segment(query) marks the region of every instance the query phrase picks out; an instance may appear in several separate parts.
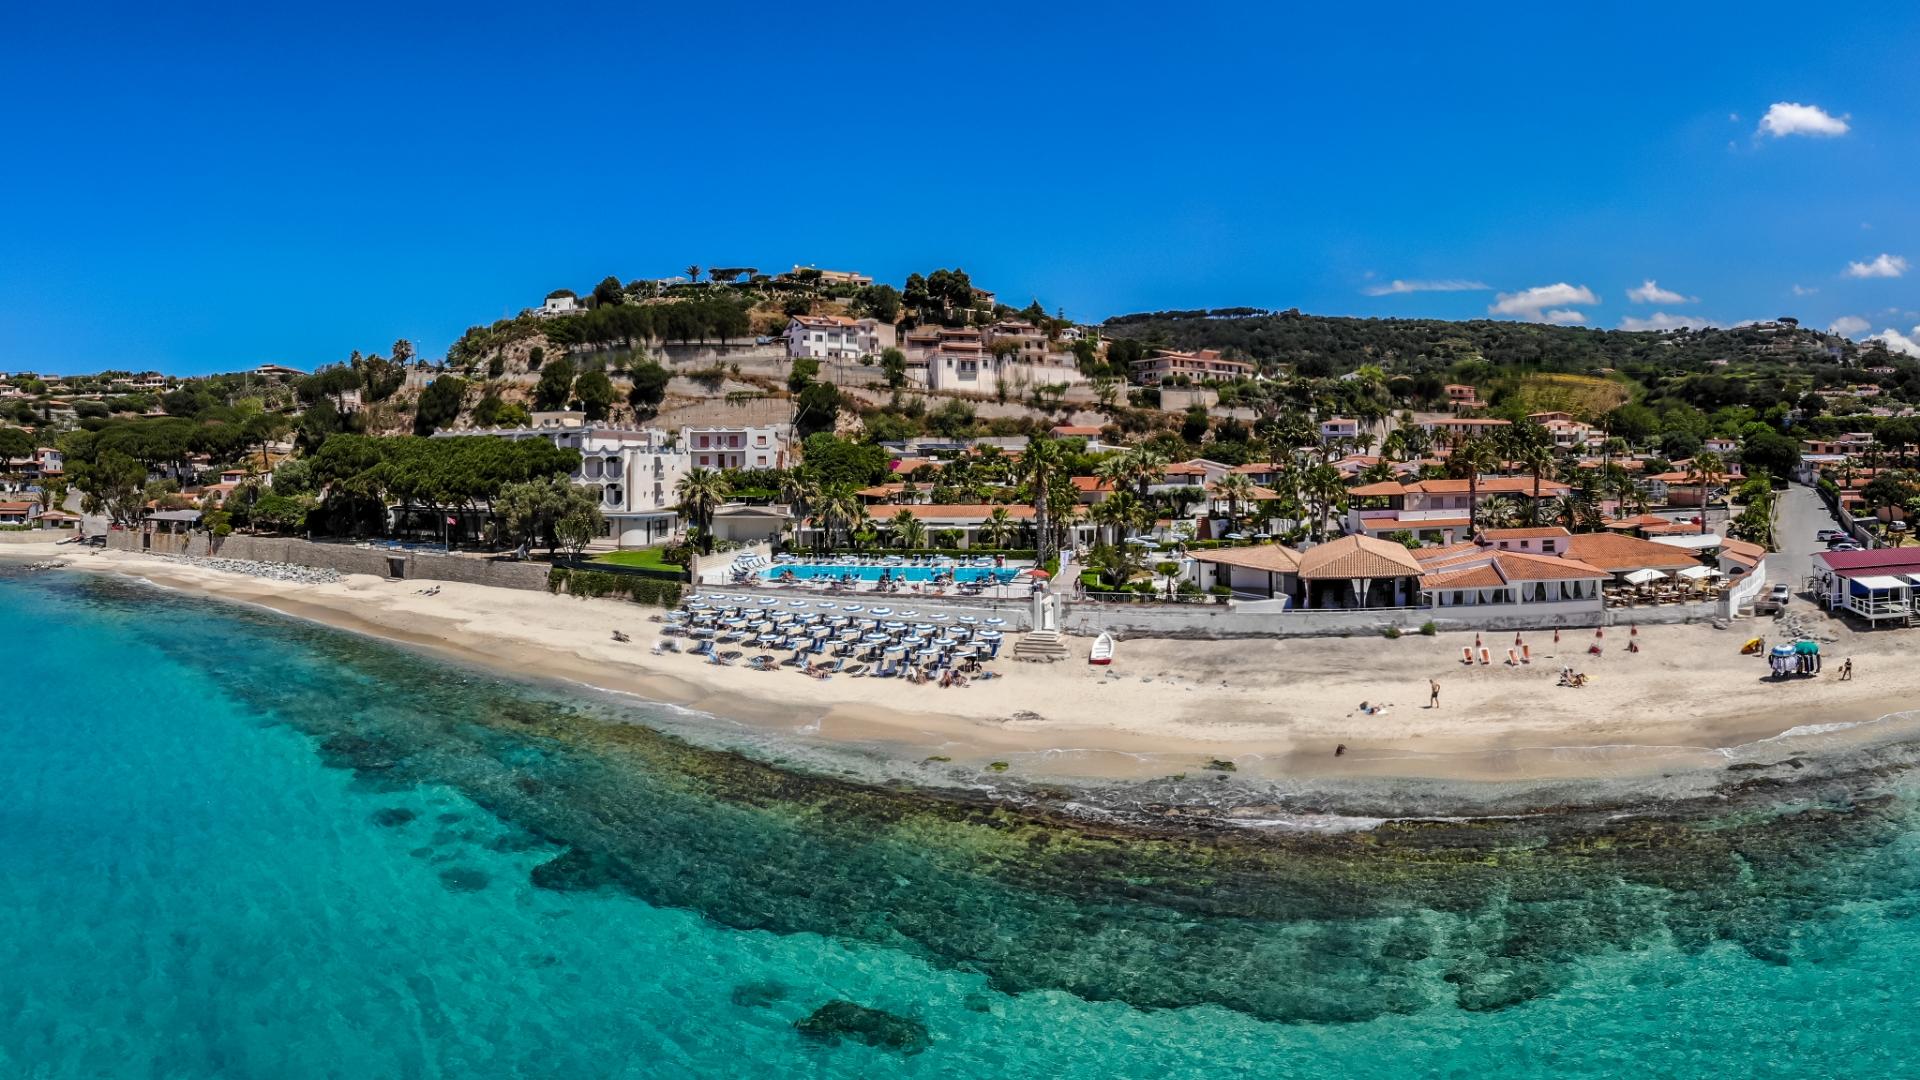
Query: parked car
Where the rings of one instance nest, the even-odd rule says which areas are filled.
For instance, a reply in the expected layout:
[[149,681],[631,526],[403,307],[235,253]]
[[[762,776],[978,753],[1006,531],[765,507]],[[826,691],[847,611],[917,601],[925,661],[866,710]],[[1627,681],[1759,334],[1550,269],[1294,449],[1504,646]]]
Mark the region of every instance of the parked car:
[[1821,542],[1830,542],[1837,539],[1844,539],[1846,534],[1840,530],[1834,529],[1820,529],[1816,534],[1816,538]]
[[1843,544],[1853,544],[1851,538],[1844,534],[1838,534],[1827,539],[1827,545],[1830,549],[1834,549]]
[[1829,551],[1857,551],[1862,550],[1861,546],[1850,541],[1846,541],[1829,545]]
[[1790,602],[1792,595],[1790,586],[1785,583],[1779,583],[1772,586],[1769,591],[1768,598],[1770,602],[1783,606]]

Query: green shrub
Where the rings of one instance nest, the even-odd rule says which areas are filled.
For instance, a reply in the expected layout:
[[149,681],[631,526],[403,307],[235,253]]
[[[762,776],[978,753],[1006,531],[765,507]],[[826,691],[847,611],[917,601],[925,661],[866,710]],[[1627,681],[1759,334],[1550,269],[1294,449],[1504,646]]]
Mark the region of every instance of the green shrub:
[[549,591],[555,593],[563,591],[578,598],[620,596],[637,603],[659,606],[675,606],[682,596],[682,586],[680,582],[651,577],[596,571],[583,571],[557,567],[550,569],[548,580]]
[[1218,597],[1228,597],[1232,595],[1232,591],[1231,587],[1226,585],[1217,584],[1212,586],[1208,590],[1208,594]]
[[1384,637],[1390,640],[1398,639],[1401,635],[1400,629],[1396,626],[1391,626],[1386,627],[1383,633]]
[[1437,633],[1437,625],[1431,619],[1422,624],[1418,632],[1423,636],[1434,637]]

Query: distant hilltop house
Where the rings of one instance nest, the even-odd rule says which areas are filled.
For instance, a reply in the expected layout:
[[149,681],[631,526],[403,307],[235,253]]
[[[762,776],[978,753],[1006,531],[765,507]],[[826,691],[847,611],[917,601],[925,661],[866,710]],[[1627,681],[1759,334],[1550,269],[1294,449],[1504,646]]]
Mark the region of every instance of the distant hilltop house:
[[806,316],[792,316],[785,336],[789,358],[856,359],[873,356],[895,345],[896,331],[893,325],[869,318],[855,320],[844,316]]
[[579,313],[586,310],[577,297],[569,293],[547,297],[540,308],[536,309],[534,314],[540,317],[554,317]]
[[254,369],[253,373],[260,376],[293,378],[304,377],[307,373],[299,369],[283,365],[269,363],[260,365]]
[[817,274],[819,281],[824,284],[837,284],[864,287],[872,285],[875,281],[872,277],[858,272],[820,269],[795,265],[785,277],[796,278],[805,273]]
[[1252,377],[1257,369],[1253,363],[1226,358],[1217,350],[1205,349],[1192,352],[1158,349],[1154,355],[1133,361],[1131,373],[1133,380],[1140,385],[1156,386],[1178,376],[1194,382],[1209,381],[1228,381]]

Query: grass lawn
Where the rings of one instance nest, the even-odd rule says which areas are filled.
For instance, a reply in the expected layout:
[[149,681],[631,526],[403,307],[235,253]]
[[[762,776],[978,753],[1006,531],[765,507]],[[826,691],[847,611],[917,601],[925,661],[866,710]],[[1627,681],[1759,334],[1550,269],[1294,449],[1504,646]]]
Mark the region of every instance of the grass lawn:
[[665,561],[663,557],[664,547],[651,547],[647,548],[625,550],[605,553],[595,557],[593,561],[671,571],[680,571],[682,567]]

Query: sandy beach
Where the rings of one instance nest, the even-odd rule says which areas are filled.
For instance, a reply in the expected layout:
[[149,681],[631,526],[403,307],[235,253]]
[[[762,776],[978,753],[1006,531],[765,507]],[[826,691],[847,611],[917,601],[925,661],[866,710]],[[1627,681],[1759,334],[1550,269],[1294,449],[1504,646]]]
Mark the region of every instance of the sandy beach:
[[[1459,657],[1474,635],[1206,641],[1123,640],[1111,669],[1086,665],[1086,640],[1069,639],[1076,660],[1052,665],[999,661],[1004,678],[955,689],[843,677],[817,682],[787,670],[765,673],[650,652],[658,611],[622,601],[592,600],[450,583],[428,597],[420,584],[353,575],[331,585],[278,582],[138,555],[18,544],[0,553],[14,560],[55,558],[78,570],[119,574],[371,634],[498,671],[567,681],[687,707],[794,736],[880,746],[891,754],[948,757],[958,763],[1000,761],[1037,776],[1135,779],[1203,769],[1214,760],[1231,761],[1242,775],[1285,777],[1413,777],[1505,781],[1624,776],[1727,765],[1725,749],[1768,739],[1788,730],[1858,724],[1920,706],[1920,668],[1906,661],[1912,643],[1908,632],[1857,633],[1833,621],[1825,675],[1776,682],[1761,659],[1738,652],[1745,639],[1773,631],[1771,620],[1741,622],[1724,631],[1703,625],[1645,628],[1631,654],[1625,629],[1608,630],[1602,657],[1589,656],[1594,631],[1528,634],[1532,664],[1464,667]],[[1556,685],[1563,664],[1591,677],[1581,689]],[[1440,683],[1440,707],[1428,708],[1428,679]],[[1853,657],[1856,679],[1840,682],[1839,665]],[[1486,640],[1500,658],[1512,638]],[[1387,705],[1379,714],[1360,713],[1361,701]]]

